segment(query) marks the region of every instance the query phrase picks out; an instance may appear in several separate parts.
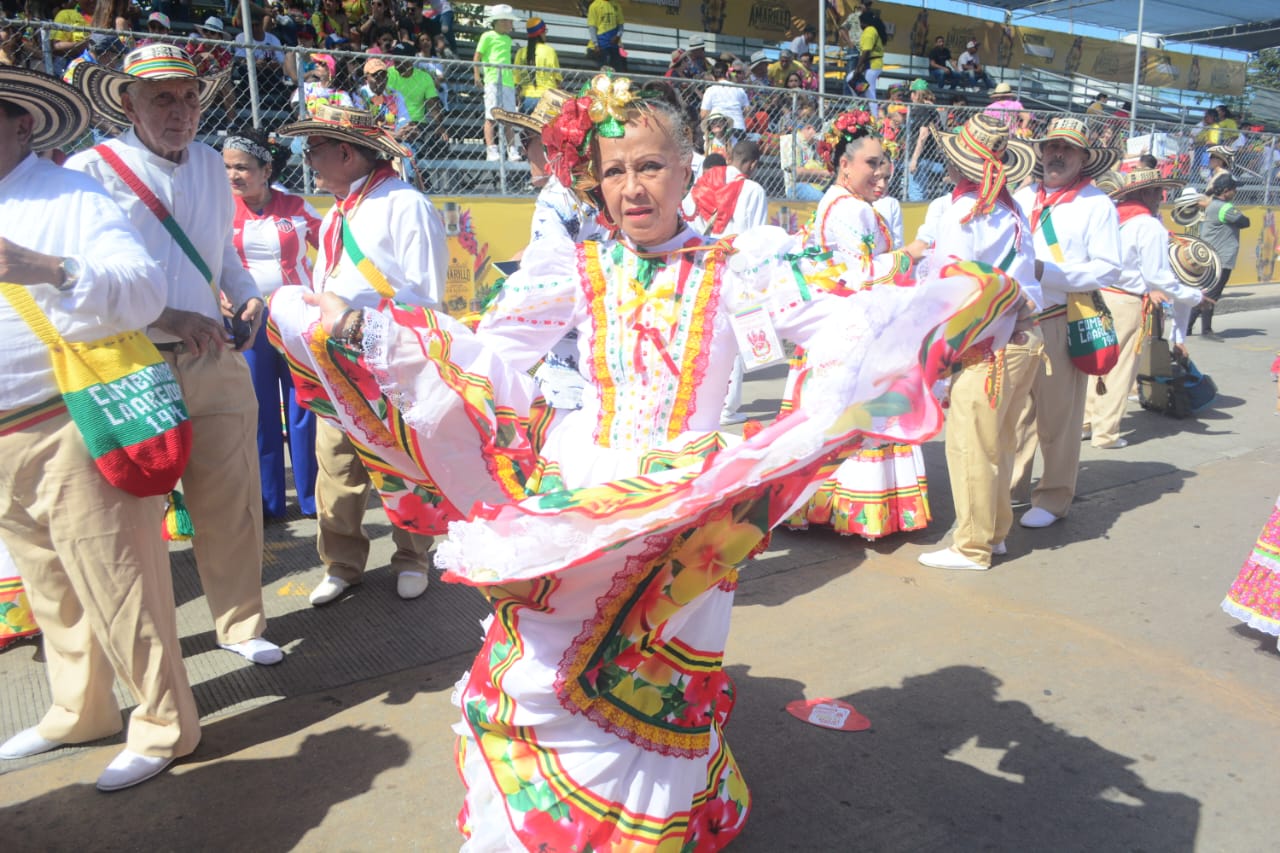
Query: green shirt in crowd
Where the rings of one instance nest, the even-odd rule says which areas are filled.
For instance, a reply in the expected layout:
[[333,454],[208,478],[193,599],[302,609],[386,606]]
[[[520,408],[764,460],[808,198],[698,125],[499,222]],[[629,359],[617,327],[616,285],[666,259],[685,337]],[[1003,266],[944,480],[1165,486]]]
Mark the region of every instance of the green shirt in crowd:
[[496,65],[510,66],[512,62],[512,40],[510,36],[493,30],[487,30],[480,38],[476,45],[474,53],[474,61],[488,64],[483,69],[483,82],[487,84],[500,82],[505,87],[515,87],[514,71],[509,67],[501,68],[501,80]]
[[438,97],[435,81],[430,73],[417,68],[410,76],[404,76],[393,66],[388,72],[387,88],[400,92],[406,104],[410,122],[420,123],[426,121],[426,101]]

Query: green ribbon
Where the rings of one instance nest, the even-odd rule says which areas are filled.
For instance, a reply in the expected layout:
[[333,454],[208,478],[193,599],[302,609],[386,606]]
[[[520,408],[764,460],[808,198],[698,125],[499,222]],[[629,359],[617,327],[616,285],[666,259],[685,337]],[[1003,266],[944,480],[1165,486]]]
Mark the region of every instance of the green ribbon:
[[812,298],[807,279],[799,266],[802,261],[807,260],[817,263],[823,263],[829,261],[833,256],[833,252],[816,246],[810,246],[798,253],[788,254],[783,257],[789,262],[803,301],[808,301]]
[[657,272],[667,266],[665,260],[660,260],[638,256],[635,277],[637,281],[647,290],[650,286]]

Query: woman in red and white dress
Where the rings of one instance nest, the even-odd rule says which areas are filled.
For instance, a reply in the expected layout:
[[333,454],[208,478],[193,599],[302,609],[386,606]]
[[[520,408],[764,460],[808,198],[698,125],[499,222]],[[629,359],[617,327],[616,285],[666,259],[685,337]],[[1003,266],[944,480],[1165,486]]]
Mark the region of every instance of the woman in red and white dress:
[[[282,285],[311,285],[311,268],[307,250],[317,246],[320,218],[309,202],[270,183],[288,152],[278,151],[259,130],[247,129],[228,134],[221,149],[235,203],[234,244],[242,263],[255,280],[265,300]],[[266,333],[259,334],[246,354],[259,404],[258,440],[264,517],[284,517],[286,510],[284,439],[287,434],[299,509],[305,515],[315,515],[315,415],[297,404],[293,383],[285,358],[268,344]],[[283,430],[281,410],[284,406]]]

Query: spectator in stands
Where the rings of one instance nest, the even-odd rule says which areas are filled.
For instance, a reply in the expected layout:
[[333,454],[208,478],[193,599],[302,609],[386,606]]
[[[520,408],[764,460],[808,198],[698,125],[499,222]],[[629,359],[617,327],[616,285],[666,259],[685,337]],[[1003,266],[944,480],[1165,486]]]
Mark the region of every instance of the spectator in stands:
[[368,53],[376,55],[390,56],[397,42],[397,29],[389,27],[376,29],[372,35],[372,42],[367,49]]
[[820,122],[815,118],[810,118],[796,123],[794,131],[779,138],[779,158],[789,196],[802,201],[820,201],[831,177],[816,154]]
[[[265,26],[264,15],[255,13],[251,19],[251,31],[254,46],[270,48],[266,50],[255,50],[255,62],[260,73],[266,71],[274,72],[278,75],[283,70],[284,56],[280,40],[273,34],[266,31]],[[245,34],[242,29],[234,38],[234,43],[241,46],[235,49],[235,56],[242,60],[245,56]]]
[[772,85],[768,75],[769,61],[763,50],[751,54],[746,83],[755,86],[765,86]]
[[[481,36],[475,47],[474,83],[484,88],[484,134],[488,161],[500,160],[500,153],[495,139],[494,108],[516,112],[515,77],[510,64],[512,60],[512,40],[510,35],[517,17],[509,4],[499,4],[492,7],[490,13],[491,28]],[[513,129],[506,126],[505,132],[508,149],[508,159],[519,162],[521,155]]]
[[[316,105],[321,104],[349,107],[353,105],[351,97],[347,91],[334,87],[337,64],[333,56],[326,54],[312,54],[307,59],[302,72],[303,76],[301,91],[309,114],[314,114]],[[297,102],[299,92],[295,92],[292,98],[293,103]]]
[[387,73],[387,90],[400,93],[406,105],[410,126],[404,134],[404,140],[419,158],[426,156],[429,144],[436,138],[447,144],[451,141],[443,126],[441,105],[434,77],[428,72],[417,67],[413,59],[412,49],[407,45],[398,45],[395,49],[395,57],[388,62],[390,66]]
[[397,29],[395,18],[391,11],[390,0],[369,0],[369,13],[361,22],[358,28],[359,35],[364,45],[369,46],[375,45],[378,39],[384,31],[391,30],[393,43]]
[[350,21],[342,7],[340,0],[322,0],[322,6],[312,14],[312,24],[319,38],[326,39],[331,36],[342,38],[349,38],[352,28]]
[[943,132],[951,132],[963,126],[976,111],[974,108],[969,107],[967,98],[964,94],[957,92],[950,97],[950,107],[943,117]]
[[989,95],[991,102],[983,111],[985,115],[997,116],[1006,120],[1007,125],[1012,128],[1019,113],[1026,111],[1009,83],[1003,81],[993,89]]
[[980,59],[978,42],[970,40],[966,45],[966,49],[960,56],[958,62],[959,69],[965,80],[967,88],[977,88],[985,92],[991,89],[996,85],[994,80],[990,77]]
[[419,36],[417,58],[414,63],[421,70],[431,74],[435,80],[442,110],[447,113],[449,106],[449,99],[446,68],[440,60],[435,47],[435,43],[438,39],[447,51],[447,46],[442,35],[435,37],[428,35]]
[[1109,95],[1104,92],[1098,92],[1086,110],[1086,115],[1103,115],[1109,99]]
[[700,118],[704,121],[713,113],[718,113],[728,117],[731,121],[733,129],[740,134],[746,132],[745,113],[749,106],[749,100],[746,90],[739,86],[731,84],[724,71],[717,67],[715,74],[716,82],[704,90],[700,106]]
[[[532,17],[525,22],[527,44],[516,52],[515,63],[518,67],[515,73],[519,94],[522,99],[521,112],[531,112],[546,91],[559,87],[563,78],[557,53],[553,47],[545,43],[547,28],[545,21],[537,17]],[[529,71],[527,67],[534,67],[537,71]]]
[[933,104],[933,93],[929,91],[927,81],[917,78],[910,85],[910,96],[913,105],[910,116],[910,132],[907,183],[907,200],[914,202],[929,201],[935,195],[945,169],[944,156],[937,140],[938,135],[945,132],[942,127],[939,111]]
[[870,102],[869,106],[872,115],[878,115],[877,98],[877,83],[883,69],[884,43],[887,31],[878,13],[870,11],[868,7],[859,17],[859,24],[861,31],[858,41],[859,53],[856,70],[866,82],[865,94]]
[[694,35],[689,40],[684,57],[683,76],[689,79],[701,79],[711,72],[711,66],[707,58],[705,50],[705,38],[701,35]]
[[[456,58],[456,35],[454,23],[454,13],[450,0],[428,0],[429,7],[423,10],[423,16],[427,19],[428,33],[432,36],[436,49],[436,55],[445,58]],[[444,53],[439,44],[442,39],[452,56]]]
[[162,12],[151,12],[148,17],[146,25],[148,36],[138,40],[137,45],[142,46],[160,41],[165,41],[172,31],[170,17]]
[[958,87],[962,77],[958,74],[952,59],[952,54],[948,47],[944,36],[937,36],[934,45],[928,54],[930,76],[936,85],[941,86],[947,85],[954,89]]
[[400,13],[396,15],[398,34],[398,41],[416,46],[420,37],[428,32],[427,20],[423,17],[421,5],[419,0],[405,0]]
[[731,118],[718,112],[713,112],[704,118],[702,125],[702,150],[704,155],[719,154],[725,157],[727,162],[736,135]]
[[126,34],[131,33],[133,26],[133,16],[131,12],[132,3],[128,0],[103,0],[94,5],[94,10],[90,17],[90,26],[96,29],[113,29],[119,33]]
[[802,33],[790,41],[787,46],[797,57],[802,57],[807,53],[812,53],[817,45],[817,28],[812,25],[807,25],[804,29]]
[[434,55],[440,59],[455,60],[459,58],[448,37],[444,33],[433,37],[433,43]]
[[789,48],[784,48],[780,51],[779,60],[768,66],[768,77],[771,85],[778,87],[785,87],[789,76],[793,73],[798,73],[803,77],[807,73],[794,59],[794,55]]
[[820,91],[820,83],[818,75],[818,70],[815,64],[815,58],[813,52],[806,52],[799,55],[799,61],[801,66],[807,74],[802,81],[803,88],[812,91]]
[[[82,44],[90,34],[84,30],[66,29],[51,31],[52,51],[56,56],[61,57],[80,52],[83,48]],[[53,19],[55,23],[70,27],[88,27],[90,19],[81,12],[82,5],[71,0],[61,4]],[[59,64],[58,71],[62,70],[63,65]],[[90,16],[94,9],[90,8]]]
[[297,28],[298,44],[303,50],[294,52],[286,52],[284,68],[286,77],[296,82],[307,72],[314,63],[310,57],[316,46],[316,32],[308,20]]
[[1231,146],[1240,135],[1238,131],[1238,123],[1228,106],[1224,105],[1219,105],[1214,108],[1217,115],[1217,126],[1219,130],[1219,144]]
[[398,138],[408,136],[410,119],[408,107],[402,95],[388,88],[390,66],[388,62],[380,58],[372,57],[366,60],[363,67],[365,84],[358,91],[357,106],[369,110],[382,125],[392,132]]
[[664,77],[671,78],[683,76],[682,69],[685,55],[685,51],[680,48],[676,48],[671,52],[668,66],[664,73]]
[[1114,116],[1119,119],[1127,119],[1131,117],[1132,103],[1126,100],[1121,102],[1121,106],[1114,111]]
[[626,62],[622,52],[622,39],[625,22],[622,10],[617,0],[592,0],[587,17],[589,35],[587,49],[588,54],[596,60],[600,68],[610,68],[621,73],[626,71]]

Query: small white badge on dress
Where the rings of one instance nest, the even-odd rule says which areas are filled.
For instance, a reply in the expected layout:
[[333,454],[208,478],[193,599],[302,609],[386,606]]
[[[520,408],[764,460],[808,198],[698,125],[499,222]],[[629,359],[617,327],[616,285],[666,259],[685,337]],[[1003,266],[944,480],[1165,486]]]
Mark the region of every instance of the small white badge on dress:
[[762,304],[730,314],[730,321],[744,364],[744,370],[748,372],[781,362],[786,362],[786,354],[774,328],[768,312]]

